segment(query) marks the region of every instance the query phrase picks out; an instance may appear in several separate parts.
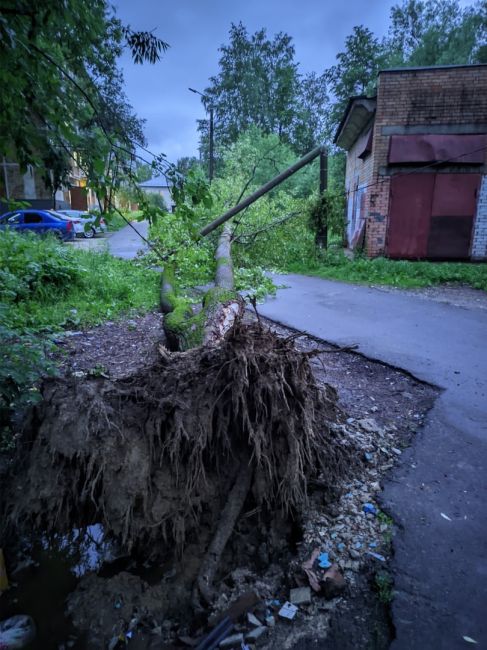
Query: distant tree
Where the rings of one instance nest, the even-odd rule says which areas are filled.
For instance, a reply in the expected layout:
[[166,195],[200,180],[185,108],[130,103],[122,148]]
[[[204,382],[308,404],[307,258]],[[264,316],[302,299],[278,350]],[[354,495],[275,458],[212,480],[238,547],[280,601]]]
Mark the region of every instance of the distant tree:
[[250,35],[242,23],[231,25],[229,44],[220,47],[219,73],[210,79],[210,84],[206,89],[203,101],[206,108],[213,106],[215,114],[215,137],[219,144],[224,146],[235,142],[240,134],[253,124],[266,133],[276,133],[284,140],[291,141],[296,99],[299,87],[297,65],[294,60],[294,47],[290,36],[282,32],[269,39],[264,28]]
[[[253,125],[246,132],[242,133],[238,140],[225,151],[224,158],[221,164],[221,171],[220,176],[235,187],[235,201],[244,190],[244,196],[261,186],[296,161],[296,154],[291,145],[282,142],[277,134],[266,134]],[[283,192],[294,198],[307,196],[318,188],[319,169],[317,160],[282,183],[276,189],[271,191],[270,196]]]
[[147,193],[147,197],[149,204],[156,207],[164,210],[167,211],[167,207],[164,200],[163,196],[159,194],[155,193]]
[[385,60],[385,52],[384,47],[379,40],[369,29],[363,26],[355,26],[351,35],[346,38],[344,51],[338,53],[336,57],[337,63],[325,71],[325,76],[335,100],[333,106],[331,117],[332,123],[337,124],[343,112],[350,97],[358,95],[371,94],[375,92],[377,72],[382,66]]
[[330,106],[325,75],[318,75],[313,72],[300,77],[297,95],[295,101],[294,114],[291,137],[291,141],[297,153],[303,155],[327,139],[328,117]]
[[184,176],[186,176],[190,170],[195,169],[201,169],[202,165],[200,160],[194,156],[192,157],[185,156],[178,159],[176,166],[177,171]]
[[396,65],[410,65],[414,66],[446,64],[457,64],[483,62],[487,61],[487,3],[478,1],[475,5],[462,8],[457,0],[404,0],[403,4],[393,6],[391,10],[391,23],[387,41],[389,61]]
[[134,171],[136,179],[140,183],[150,180],[153,176],[153,169],[151,165],[144,163],[137,163]]

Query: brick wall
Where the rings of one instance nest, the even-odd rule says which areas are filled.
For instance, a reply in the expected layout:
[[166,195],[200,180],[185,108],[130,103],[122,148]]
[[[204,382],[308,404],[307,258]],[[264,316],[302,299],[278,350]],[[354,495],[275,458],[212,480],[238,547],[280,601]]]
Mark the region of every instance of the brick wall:
[[487,260],[487,175],[483,175],[482,181],[478,199],[476,216],[475,220],[471,253],[472,259],[479,260]]
[[[389,149],[390,136],[394,134],[457,133],[487,133],[487,65],[475,66],[393,71],[384,71],[379,74],[376,113],[374,127],[372,179],[378,184],[370,189],[366,203],[367,225],[366,252],[371,256],[383,254],[385,250],[389,208],[390,174],[405,170],[388,168],[387,161]],[[482,172],[487,173],[487,151]],[[445,167],[445,171],[453,171]],[[468,172],[469,168],[461,170]]]
[[362,203],[362,210],[360,209],[362,189],[372,182],[373,166],[373,156],[370,154],[364,159],[359,158],[367,143],[368,135],[371,125],[368,125],[348,152],[347,158],[346,171],[345,187],[347,194],[347,224],[346,224],[348,243],[350,244],[354,233],[359,231],[361,226],[359,222],[365,219],[367,213],[366,206],[367,193],[364,194],[365,202]]

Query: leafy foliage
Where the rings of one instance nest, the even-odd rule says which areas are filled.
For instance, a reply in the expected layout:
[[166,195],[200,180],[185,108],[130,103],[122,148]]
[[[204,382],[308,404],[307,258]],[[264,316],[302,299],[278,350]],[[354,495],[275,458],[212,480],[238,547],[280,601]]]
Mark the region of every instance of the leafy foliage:
[[6,307],[0,302],[0,452],[8,449],[12,444],[10,425],[15,413],[39,401],[39,394],[35,385],[43,375],[52,375],[56,372],[54,366],[46,356],[46,343],[39,340],[36,336],[24,332],[21,338],[16,331],[10,328],[6,322]]
[[221,46],[220,71],[218,75],[210,79],[211,84],[205,91],[204,103],[213,106],[216,112],[217,135],[220,142],[230,144],[253,123],[267,133],[274,132],[281,134],[289,132],[292,119],[292,104],[294,99],[297,80],[297,72],[294,60],[294,48],[288,34],[279,33],[272,40],[268,39],[265,28],[249,35],[243,23],[232,24],[229,35],[231,43]]
[[[291,36],[281,32],[270,38],[264,28],[250,35],[245,26],[241,23],[230,26],[229,43],[220,47],[219,73],[210,79],[210,83],[202,99],[206,108],[213,107],[215,114],[215,140],[221,156],[226,147],[236,142],[242,133],[254,126],[265,134],[276,134],[282,142],[289,143],[296,152],[305,152],[319,141],[323,132],[324,107],[327,101],[326,89],[323,77],[313,73],[301,78],[295,58],[295,52]],[[206,158],[208,154],[208,124],[201,121],[200,126],[202,154]]]
[[42,375],[54,373],[54,367],[47,355],[50,348],[49,337],[53,332],[100,323],[104,320],[133,312],[155,308],[158,302],[159,277],[157,272],[138,267],[131,262],[114,258],[106,252],[98,253],[72,249],[53,238],[3,231],[0,235],[0,446],[5,446],[10,441],[9,426],[14,413],[37,400],[38,395],[35,384]]
[[0,235],[0,256],[1,278],[0,301],[4,325],[20,334],[27,332],[33,333],[94,324],[131,310],[146,309],[157,305],[158,287],[156,272],[140,268],[131,262],[114,258],[105,252],[96,253],[70,248],[57,242],[54,238],[43,238],[5,231]]
[[186,156],[179,158],[175,166],[177,171],[183,176],[185,176],[191,171],[197,169],[203,170],[202,164],[199,159],[193,156]]
[[405,64],[413,66],[447,64],[479,63],[487,61],[487,6],[482,2],[462,8],[457,0],[404,0],[402,4],[393,6],[391,13],[391,24],[386,44],[391,62],[397,65]]
[[345,198],[344,193],[336,189],[330,188],[315,199],[311,200],[308,206],[309,227],[315,235],[315,242],[317,246],[324,246],[324,241],[325,231],[328,230],[329,234],[334,235],[339,238],[343,238],[345,223]]
[[102,201],[116,186],[126,166],[130,167],[134,143],[144,144],[142,122],[135,116],[123,90],[123,78],[116,61],[126,46],[130,48],[136,62],[158,60],[167,45],[151,33],[134,31],[123,26],[106,0],[67,0],[61,3],[44,0],[34,2],[6,0],[0,9],[0,39],[2,43],[0,113],[0,154],[19,163],[24,170],[28,164],[45,170],[45,183],[55,191],[65,179],[71,160],[76,152],[77,162],[87,173],[93,187]]
[[19,303],[23,301],[34,299],[40,299],[54,292],[58,295],[65,293],[73,284],[81,282],[81,274],[70,249],[62,245],[53,237],[42,239],[31,233],[26,233],[24,237],[8,230],[1,233],[0,240],[0,302],[5,303]]
[[141,64],[147,61],[152,64],[156,63],[164,52],[169,48],[169,44],[156,37],[152,32],[144,31],[137,32],[128,27],[122,29],[127,44],[131,51],[133,59],[136,64]]
[[349,99],[354,96],[373,93],[377,73],[385,62],[384,51],[379,39],[367,28],[361,25],[353,28],[353,33],[346,38],[344,51],[338,53],[336,57],[337,63],[326,71],[325,75],[333,92],[335,99],[333,107],[333,122],[338,123]]
[[261,301],[269,295],[275,295],[277,288],[270,277],[268,277],[264,268],[257,266],[253,266],[249,268],[239,267],[235,272],[235,287],[237,291],[242,291],[244,295],[254,297],[257,301]]
[[[151,236],[164,255],[170,254],[180,289],[185,289],[213,281],[215,267],[214,253],[218,232],[201,240],[198,235],[199,230],[216,216],[226,210],[295,160],[295,155],[288,145],[281,143],[277,134],[264,134],[253,126],[239,138],[227,151],[220,176],[208,187],[200,172],[191,171],[182,187],[185,194],[180,193],[175,213],[163,215],[151,228]],[[284,270],[291,261],[304,261],[314,254],[313,234],[306,225],[305,213],[306,197],[318,188],[318,169],[304,170],[252,205],[233,220],[234,236],[233,258],[238,287],[250,289],[261,298],[263,290],[269,289],[271,284],[261,271],[261,267]],[[150,260],[156,261],[154,255],[150,253]]]

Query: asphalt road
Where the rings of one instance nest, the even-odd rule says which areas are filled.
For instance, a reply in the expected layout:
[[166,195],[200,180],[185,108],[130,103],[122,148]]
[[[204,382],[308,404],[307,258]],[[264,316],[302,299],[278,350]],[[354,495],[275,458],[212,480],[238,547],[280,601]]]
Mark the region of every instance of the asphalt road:
[[73,243],[75,247],[92,250],[98,250],[102,249],[106,246],[112,255],[125,259],[131,259],[135,258],[139,250],[146,250],[147,246],[137,232],[147,238],[148,232],[148,221],[136,222],[132,222],[133,228],[128,225],[116,232],[107,234],[103,236],[99,235],[91,239],[77,238]]
[[393,602],[393,620],[397,635],[391,646],[392,650],[453,650],[474,646],[462,638],[466,635],[478,642],[477,648],[487,648],[487,311],[476,307],[459,307],[414,296],[297,275],[277,276],[276,283],[288,285],[258,309],[263,315],[336,344],[358,344],[360,353],[408,371],[419,378],[444,388],[421,431],[417,435],[411,448],[401,456],[401,463],[384,486],[382,507],[392,515],[398,526],[394,541],[395,598]]
[[132,226],[127,226],[116,232],[108,239],[108,247],[112,255],[126,259],[130,259],[135,258],[139,250],[146,250],[147,246],[138,233],[147,238],[149,225],[147,221],[137,222],[132,222]]

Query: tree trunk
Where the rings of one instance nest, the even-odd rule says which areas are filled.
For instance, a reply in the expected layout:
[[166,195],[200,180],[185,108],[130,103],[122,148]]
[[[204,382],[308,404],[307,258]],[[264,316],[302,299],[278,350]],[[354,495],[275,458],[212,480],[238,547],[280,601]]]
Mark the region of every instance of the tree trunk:
[[235,290],[233,268],[231,253],[232,235],[230,226],[227,222],[224,227],[219,241],[215,256],[217,266],[215,280],[215,288],[208,291],[204,299],[205,319],[203,338],[203,344],[217,344],[231,328],[237,318],[243,314],[244,302]]
[[[165,314],[164,327],[169,347],[173,350],[184,350],[199,344],[217,347],[237,321],[241,319],[244,309],[244,301],[235,290],[233,268],[231,256],[232,234],[230,224],[226,223],[220,236],[215,256],[216,265],[215,286],[205,294],[200,313],[194,313],[191,304],[176,296],[173,270],[168,266],[164,269],[161,290],[161,311]],[[222,513],[215,533],[204,557],[193,591],[193,604],[196,610],[201,608],[201,597],[207,605],[214,597],[213,581],[227,542],[232,533],[250,488],[254,466],[246,454],[235,477],[234,485],[228,496],[227,503]]]
[[189,300],[178,297],[175,290],[175,282],[173,268],[167,264],[163,271],[160,302],[161,310],[164,315],[164,328],[170,350],[186,350],[202,344],[217,344],[231,328],[238,317],[243,314],[244,302],[235,290],[231,252],[232,235],[230,225],[226,224],[221,234],[215,256],[216,264],[215,287],[207,291],[203,299],[201,309],[191,305]]

